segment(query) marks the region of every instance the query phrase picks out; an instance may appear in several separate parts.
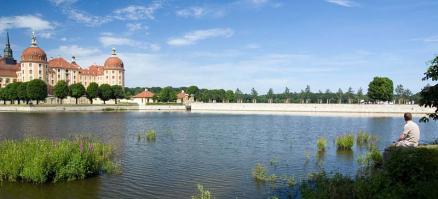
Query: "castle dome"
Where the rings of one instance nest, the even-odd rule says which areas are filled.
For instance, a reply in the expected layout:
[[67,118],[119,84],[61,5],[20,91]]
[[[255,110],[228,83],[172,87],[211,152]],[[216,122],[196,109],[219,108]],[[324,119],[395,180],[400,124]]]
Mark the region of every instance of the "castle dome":
[[104,68],[107,69],[123,69],[124,67],[123,61],[116,55],[116,51],[113,47],[112,51],[112,55],[108,58],[106,60],[104,64]]
[[35,34],[33,32],[32,35],[32,41],[31,46],[27,48],[22,52],[21,57],[21,62],[47,62],[47,57],[46,53],[42,49],[38,47],[36,40]]

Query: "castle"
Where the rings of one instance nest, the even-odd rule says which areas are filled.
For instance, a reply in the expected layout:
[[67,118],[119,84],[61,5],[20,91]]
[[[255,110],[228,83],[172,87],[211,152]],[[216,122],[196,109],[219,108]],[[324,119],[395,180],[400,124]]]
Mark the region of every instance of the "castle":
[[32,33],[31,45],[22,52],[19,62],[14,59],[9,39],[9,35],[7,31],[7,38],[6,45],[4,49],[3,57],[0,55],[0,88],[4,87],[8,84],[14,82],[26,82],[35,79],[40,79],[47,83],[48,87],[52,88],[57,82],[62,80],[66,81],[69,85],[77,83],[82,83],[86,88],[90,83],[94,82],[100,85],[102,84],[117,85],[124,87],[125,76],[124,73],[125,71],[123,61],[118,57],[114,48],[113,47],[111,56],[106,59],[103,65],[92,65],[88,67],[81,67],[76,61],[74,55],[70,62],[60,57],[47,60],[47,56],[44,50],[38,47],[35,33]]

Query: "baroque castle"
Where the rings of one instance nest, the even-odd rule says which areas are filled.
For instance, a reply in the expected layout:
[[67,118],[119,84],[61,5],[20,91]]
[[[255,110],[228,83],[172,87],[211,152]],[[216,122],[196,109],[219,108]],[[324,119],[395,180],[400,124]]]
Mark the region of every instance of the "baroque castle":
[[60,57],[47,60],[47,56],[45,52],[42,48],[38,47],[35,33],[32,33],[31,45],[22,52],[20,59],[20,62],[14,59],[9,39],[9,34],[7,33],[7,38],[3,56],[0,56],[0,88],[4,87],[8,84],[14,82],[26,82],[35,79],[40,79],[46,82],[49,88],[53,87],[58,81],[62,80],[66,81],[69,85],[77,83],[82,83],[86,88],[90,83],[94,82],[100,85],[102,84],[117,85],[124,87],[125,76],[124,73],[125,71],[123,61],[118,57],[114,48],[112,50],[112,54],[105,61],[103,65],[92,65],[88,67],[81,67],[76,61],[74,55],[70,62]]

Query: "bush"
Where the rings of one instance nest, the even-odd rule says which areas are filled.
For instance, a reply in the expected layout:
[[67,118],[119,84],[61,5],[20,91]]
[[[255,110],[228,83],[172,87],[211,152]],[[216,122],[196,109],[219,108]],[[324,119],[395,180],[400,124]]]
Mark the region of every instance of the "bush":
[[317,140],[317,145],[319,153],[320,152],[325,151],[326,146],[327,144],[327,140],[325,138],[321,137],[320,136]]
[[352,147],[354,143],[354,136],[351,134],[345,134],[347,135],[342,135],[337,137],[336,140],[337,149],[340,150],[351,150]]
[[0,181],[5,180],[14,182],[19,181],[37,183],[67,181],[82,179],[102,173],[113,173],[118,172],[119,166],[112,161],[113,157],[113,151],[110,146],[84,138],[78,138],[74,140],[68,140],[54,141],[46,139],[34,138],[27,138],[23,140],[7,140],[0,142]]

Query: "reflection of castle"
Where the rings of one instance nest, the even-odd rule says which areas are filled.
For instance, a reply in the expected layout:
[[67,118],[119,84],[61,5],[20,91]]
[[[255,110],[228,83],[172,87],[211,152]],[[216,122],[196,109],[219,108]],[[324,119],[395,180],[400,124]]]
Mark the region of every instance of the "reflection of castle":
[[59,80],[64,80],[70,85],[76,83],[82,83],[86,88],[92,81],[99,84],[119,85],[123,87],[125,79],[124,74],[124,65],[121,59],[117,57],[115,49],[112,49],[112,55],[108,58],[106,60],[103,66],[95,65],[90,66],[87,68],[83,68],[76,63],[74,55],[70,63],[63,58],[54,58],[48,61],[46,53],[42,49],[38,47],[34,32],[32,35],[32,39],[31,46],[27,48],[22,52],[19,64],[13,57],[13,53],[10,45],[8,32],[7,35],[7,42],[4,51],[3,57],[0,57],[0,87],[4,87],[8,84],[14,82],[24,82],[36,79],[40,79],[46,82],[50,86],[54,86]]

